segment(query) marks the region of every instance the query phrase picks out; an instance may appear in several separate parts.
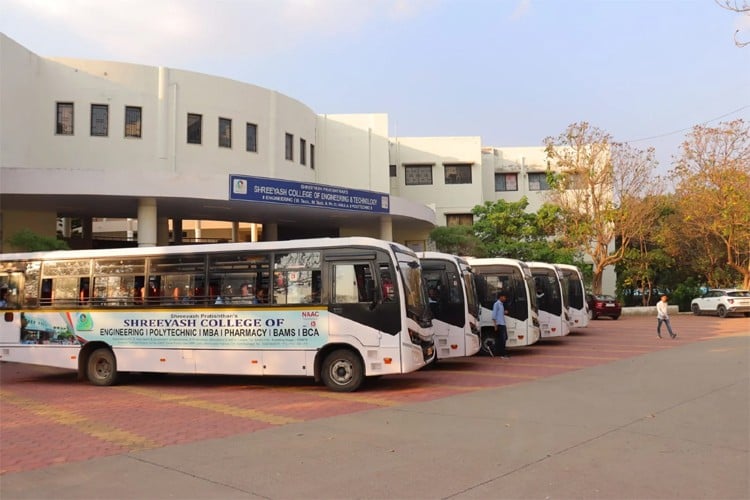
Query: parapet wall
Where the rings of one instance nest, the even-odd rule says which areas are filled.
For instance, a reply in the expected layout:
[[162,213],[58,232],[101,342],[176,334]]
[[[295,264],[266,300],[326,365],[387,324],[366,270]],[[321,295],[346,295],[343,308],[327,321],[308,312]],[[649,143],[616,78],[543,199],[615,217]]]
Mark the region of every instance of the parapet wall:
[[[648,316],[650,315],[656,317],[656,306],[649,306],[645,307],[622,307],[622,316]],[[679,310],[679,306],[675,305],[668,305],[668,311],[670,315],[674,315],[678,314]]]

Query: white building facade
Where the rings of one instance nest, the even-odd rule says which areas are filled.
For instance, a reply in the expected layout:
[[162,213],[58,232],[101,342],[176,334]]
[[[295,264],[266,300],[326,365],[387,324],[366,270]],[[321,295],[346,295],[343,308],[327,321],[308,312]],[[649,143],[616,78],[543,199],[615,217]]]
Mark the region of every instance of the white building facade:
[[[387,114],[326,115],[317,113],[305,104],[274,91],[233,80],[169,68],[100,61],[41,57],[0,33],[0,252],[12,251],[5,239],[25,227],[43,235],[54,236],[62,219],[64,234],[71,219],[83,220],[83,242],[116,226],[141,246],[164,245],[212,234],[217,223],[231,229],[227,240],[246,241],[331,236],[368,236],[400,242],[419,250],[430,248],[429,233],[436,226],[471,223],[471,209],[476,205],[500,199],[516,201],[526,194],[533,212],[544,202],[545,155],[542,148],[483,148],[480,137],[389,137]],[[614,291],[614,277],[605,280],[605,290]]]

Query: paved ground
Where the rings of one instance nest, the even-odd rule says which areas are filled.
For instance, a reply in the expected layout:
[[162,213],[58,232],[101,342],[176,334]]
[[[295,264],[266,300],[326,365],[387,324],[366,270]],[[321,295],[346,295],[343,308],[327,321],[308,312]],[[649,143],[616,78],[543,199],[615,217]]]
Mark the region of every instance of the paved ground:
[[515,351],[511,360],[477,357],[442,363],[436,368],[398,377],[384,377],[355,394],[335,394],[302,379],[264,379],[241,377],[132,377],[113,389],[92,387],[64,371],[0,363],[0,498],[508,498],[749,498],[750,465],[750,318],[725,319],[679,315],[672,320],[680,336],[677,340],[655,339],[655,318],[631,317],[593,322],[589,328],[565,337]]

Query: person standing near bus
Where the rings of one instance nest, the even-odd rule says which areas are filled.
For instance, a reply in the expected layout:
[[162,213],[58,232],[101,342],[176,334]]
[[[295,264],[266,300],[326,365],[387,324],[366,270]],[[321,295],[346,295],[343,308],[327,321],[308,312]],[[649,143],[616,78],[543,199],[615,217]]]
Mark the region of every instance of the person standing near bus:
[[658,338],[662,338],[661,331],[662,323],[665,323],[670,336],[673,340],[677,336],[672,329],[668,312],[668,295],[662,295],[659,301],[656,306],[657,314],[657,334]]
[[507,341],[507,330],[505,314],[506,314],[504,304],[506,296],[505,292],[498,292],[497,299],[493,306],[492,315],[492,319],[496,335],[496,345],[494,354],[504,359],[508,359],[505,346]]

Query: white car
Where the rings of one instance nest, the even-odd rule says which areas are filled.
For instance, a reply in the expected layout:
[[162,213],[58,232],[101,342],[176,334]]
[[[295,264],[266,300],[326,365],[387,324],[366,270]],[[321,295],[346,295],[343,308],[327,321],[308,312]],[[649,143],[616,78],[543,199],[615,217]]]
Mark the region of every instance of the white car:
[[739,289],[712,289],[707,292],[702,297],[693,299],[691,303],[691,310],[695,315],[708,314],[718,314],[718,316],[723,318],[734,313],[744,313],[745,316],[750,317],[750,291]]

